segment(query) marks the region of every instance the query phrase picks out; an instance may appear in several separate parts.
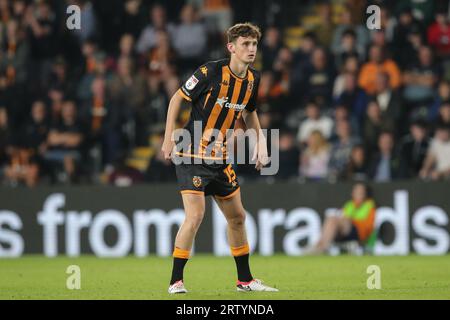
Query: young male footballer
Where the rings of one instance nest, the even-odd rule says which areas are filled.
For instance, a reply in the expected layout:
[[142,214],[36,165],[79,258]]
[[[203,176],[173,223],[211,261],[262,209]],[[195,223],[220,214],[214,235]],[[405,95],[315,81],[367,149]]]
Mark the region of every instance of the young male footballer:
[[[248,22],[232,26],[227,32],[228,40],[227,47],[231,58],[207,63],[198,68],[171,99],[168,110],[165,135],[162,151],[166,160],[178,157],[183,160],[181,164],[176,164],[176,171],[185,211],[185,219],[177,234],[174,247],[172,275],[168,293],[187,293],[183,280],[183,270],[189,258],[195,236],[204,216],[205,206],[205,196],[212,195],[227,220],[227,230],[229,245],[237,267],[237,291],[279,291],[262,283],[262,281],[254,278],[249,268],[249,245],[247,239],[245,225],[245,211],[242,204],[240,190],[235,171],[226,161],[227,132],[235,127],[236,121],[242,117],[248,129],[253,129],[260,134],[261,128],[256,111],[256,100],[260,77],[259,73],[250,67],[256,57],[258,41],[262,38],[259,28]],[[192,103],[190,119],[185,128],[193,139],[185,150],[177,150],[178,145],[173,137],[177,119],[183,99]],[[258,171],[268,163],[267,145],[264,137],[258,133],[253,159],[257,161],[255,166]],[[200,133],[194,134],[200,128]]]

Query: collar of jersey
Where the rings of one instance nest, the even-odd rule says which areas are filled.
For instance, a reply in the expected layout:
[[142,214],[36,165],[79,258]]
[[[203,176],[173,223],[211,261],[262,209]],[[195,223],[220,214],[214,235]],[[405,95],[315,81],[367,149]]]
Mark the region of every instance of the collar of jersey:
[[227,67],[230,72],[230,74],[238,80],[246,80],[248,76],[249,72],[248,68],[247,67],[247,72],[245,77],[241,78],[243,77],[240,77],[233,73],[233,72],[229,64],[227,64]]

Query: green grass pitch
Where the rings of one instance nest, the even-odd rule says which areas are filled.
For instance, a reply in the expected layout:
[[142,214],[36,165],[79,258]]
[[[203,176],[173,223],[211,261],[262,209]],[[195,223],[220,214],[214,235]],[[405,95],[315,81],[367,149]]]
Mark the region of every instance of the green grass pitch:
[[[290,257],[279,255],[269,257],[251,256],[251,265],[254,276],[263,279],[267,284],[275,286],[280,289],[280,293],[239,293],[235,291],[235,266],[232,257],[220,258],[206,255],[196,255],[189,262],[185,270],[185,282],[189,293],[185,295],[168,296],[167,291],[172,262],[170,258],[158,258],[154,257],[142,258],[129,257],[120,259],[101,259],[91,256],[76,258],[59,257],[51,259],[39,256],[27,256],[17,259],[0,259],[0,299],[186,299],[287,299],[450,299],[450,256],[421,256],[381,257],[372,256],[300,257]],[[81,290],[70,290],[66,288],[66,280],[70,275],[65,273],[68,265],[78,265],[81,269]],[[381,270],[381,289],[368,289],[366,284],[369,276],[366,271],[369,265],[378,265]]]

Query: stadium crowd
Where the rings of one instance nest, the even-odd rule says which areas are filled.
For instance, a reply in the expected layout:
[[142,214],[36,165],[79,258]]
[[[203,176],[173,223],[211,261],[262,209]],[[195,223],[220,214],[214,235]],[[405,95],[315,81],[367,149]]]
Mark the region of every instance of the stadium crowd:
[[[274,178],[305,181],[346,181],[363,179],[380,182],[398,179],[450,179],[450,34],[449,1],[432,0],[370,1],[359,0],[299,1],[303,15],[309,9],[320,23],[302,26],[302,15],[291,22],[263,12],[270,1],[248,1],[219,0],[163,1],[129,0],[123,1],[51,0],[0,0],[0,182],[12,186],[62,183],[107,183],[126,186],[132,183],[175,181],[173,165],[162,158],[159,152],[169,99],[196,68],[206,61],[226,57],[224,31],[234,22],[251,21],[261,26],[263,32],[256,67],[262,74],[259,92],[258,110],[263,128],[280,129],[280,171]],[[365,7],[372,4],[381,6],[381,29],[369,30],[366,25]],[[68,30],[66,7],[72,3],[81,7],[82,30]],[[135,168],[129,160],[133,150],[141,147],[153,150],[145,168]],[[288,29],[299,26],[298,47],[286,41]],[[254,171],[244,168],[237,173],[250,179],[259,178]],[[280,1],[272,1],[282,11],[291,9],[292,3],[284,7]],[[179,120],[181,125],[189,115],[189,105]],[[247,7],[252,3],[259,8],[252,12]]]

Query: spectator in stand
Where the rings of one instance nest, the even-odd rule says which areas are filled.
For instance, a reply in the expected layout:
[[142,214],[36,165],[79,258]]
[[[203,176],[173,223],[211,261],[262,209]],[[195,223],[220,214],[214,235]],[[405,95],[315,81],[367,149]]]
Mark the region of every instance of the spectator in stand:
[[386,53],[390,53],[391,47],[387,39],[385,30],[381,29],[376,29],[372,31],[371,36],[371,46],[377,46],[384,49]]
[[92,91],[90,90],[94,79],[101,77],[107,80],[111,78],[112,74],[107,68],[106,59],[106,54],[102,52],[95,53],[94,71],[90,73],[87,73],[82,77],[77,89],[77,97],[79,101],[83,104],[92,99]]
[[325,49],[321,48],[315,48],[311,57],[311,63],[305,70],[303,81],[304,86],[302,88],[298,87],[293,90],[303,90],[305,93],[305,98],[308,100],[315,99],[320,105],[330,105],[335,75],[335,71],[331,61],[327,56]]
[[262,74],[260,84],[258,95],[258,99],[260,106],[260,110],[268,111],[276,114],[278,119],[285,119],[290,112],[293,111],[293,104],[288,102],[291,72],[292,58],[292,54],[290,50],[284,47],[279,50],[273,66],[271,67],[271,71],[267,71]]
[[158,4],[157,4],[152,7],[150,15],[151,17],[151,22],[141,33],[139,38],[137,42],[136,49],[139,54],[146,54],[149,50],[158,46],[158,38],[157,33],[163,31],[168,33],[169,38],[171,38],[175,31],[175,27],[172,23],[167,23],[166,18],[166,13],[164,7]]
[[448,17],[448,13],[445,11],[438,11],[435,15],[435,21],[428,29],[427,33],[428,43],[435,49],[438,56],[442,58],[446,58],[450,53],[450,25]]
[[13,148],[10,157],[10,163],[5,167],[4,172],[5,179],[7,183],[11,186],[17,186],[23,183],[28,187],[33,187],[37,184],[38,180],[39,172],[39,167],[34,156],[33,152],[29,149],[17,148]]
[[264,34],[264,37],[261,44],[262,62],[262,72],[271,71],[278,55],[279,50],[282,48],[282,44],[280,36],[280,30],[274,27],[269,27]]
[[378,144],[379,136],[382,131],[393,131],[395,128],[393,121],[389,118],[382,114],[380,107],[377,101],[372,100],[368,105],[366,117],[362,133],[363,133],[363,141],[366,148],[366,152],[369,158],[371,158],[373,154],[377,149]]
[[9,158],[9,154],[11,153],[12,143],[12,134],[11,129],[9,125],[7,109],[0,105],[0,176],[1,178],[2,167],[8,162]]
[[439,83],[437,92],[435,94],[434,100],[429,109],[427,116],[429,121],[436,121],[436,120],[439,116],[439,112],[441,105],[445,102],[450,101],[450,83],[447,81],[443,80]]
[[[392,42],[393,41],[394,33],[395,28],[397,24],[397,19],[390,9],[389,9],[387,4],[385,4],[380,6],[380,19],[381,29],[385,35],[388,42]],[[372,34],[379,30],[376,29],[371,32]],[[364,15],[359,15],[362,16]]]
[[280,134],[278,149],[279,147],[279,170],[277,174],[277,178],[282,179],[288,179],[294,177],[298,175],[300,152],[295,141],[295,135],[288,131],[282,131]]
[[41,157],[45,152],[47,148],[47,138],[49,131],[49,123],[47,115],[47,108],[44,102],[40,100],[36,100],[32,105],[31,110],[31,115],[27,122],[21,127],[20,132],[18,139],[18,143],[21,147],[33,149],[35,154]]
[[355,75],[356,76],[358,75],[360,67],[359,63],[358,56],[353,54],[354,55],[350,55],[345,59],[344,63],[339,72],[340,72],[338,76],[336,77],[333,88],[333,98],[335,99],[337,98],[343,93],[345,85],[345,77],[346,73],[350,73]]
[[393,46],[394,50],[394,54],[395,60],[399,62],[400,67],[404,68],[410,66],[406,63],[411,63],[411,50],[412,48],[410,40],[409,41],[411,32],[417,32],[421,34],[424,32],[422,26],[413,16],[411,7],[406,7],[401,10],[398,20],[398,23],[394,30],[394,35],[393,42],[395,45]]
[[400,176],[403,178],[417,178],[424,162],[430,142],[427,133],[426,122],[418,120],[410,124],[410,133],[402,138],[400,141],[399,146],[400,169],[401,171]]
[[439,79],[440,75],[440,71],[434,62],[433,55],[431,48],[423,45],[419,50],[418,57],[418,63],[410,66],[406,69],[403,75],[403,80],[404,88],[403,95],[408,104],[414,106],[412,107],[422,104],[428,105],[433,98],[435,86]]
[[135,39],[133,35],[128,33],[126,33],[121,36],[119,44],[119,51],[118,53],[112,61],[114,71],[117,72],[118,62],[121,58],[127,58],[137,62],[140,68],[143,63],[143,59],[139,60],[137,55],[135,51]]
[[70,97],[74,97],[76,93],[76,83],[73,79],[69,73],[69,69],[65,60],[62,56],[57,56],[54,60],[49,78],[46,85],[46,91],[50,90],[56,87],[60,88],[64,93],[66,95]]
[[[242,21],[236,16],[240,14],[246,15],[246,12],[242,10],[237,11],[237,10],[232,11],[231,8],[232,3],[228,0],[213,1],[209,0],[197,0],[203,4],[202,13],[202,17],[204,18],[209,30],[213,34],[219,34],[223,35],[232,23],[233,21],[233,14],[236,21],[237,20]],[[236,2],[242,6],[244,2]]]
[[99,143],[102,148],[102,160],[105,165],[110,164],[114,160],[114,156],[120,144],[120,130],[121,118],[118,106],[112,104],[106,93],[106,86],[105,79],[99,76],[93,79],[90,90],[90,94],[91,98],[84,100],[80,106],[80,110],[78,113],[78,117],[85,132],[84,140],[89,149]]
[[55,87],[51,87],[48,92],[49,103],[50,107],[48,118],[49,118],[49,122],[51,126],[56,126],[60,124],[61,120],[61,112],[64,99],[64,94],[63,89],[57,86]]
[[393,89],[397,89],[401,84],[401,73],[397,65],[393,60],[385,58],[384,48],[376,45],[371,45],[369,52],[369,61],[362,66],[358,82],[359,86],[366,91],[370,95],[374,94],[376,90],[376,78],[378,74],[384,72],[389,75],[390,87]]
[[[396,125],[397,125],[399,121],[402,114],[402,101],[400,93],[396,90],[390,87],[389,74],[380,72],[376,75],[376,79],[374,95],[370,99],[376,100],[380,108],[382,117],[389,119]],[[400,131],[396,126],[396,134]]]
[[80,15],[80,20],[81,28],[73,30],[73,31],[78,38],[81,43],[95,35],[97,31],[97,20],[95,15],[95,11],[91,1],[85,0],[73,0],[74,4],[78,6],[81,10]]
[[399,64],[399,66],[403,71],[407,67],[413,65],[418,64],[419,49],[422,47],[427,45],[425,36],[423,32],[419,28],[413,27],[410,31],[408,35],[408,42],[405,48],[404,47],[400,54],[402,55],[400,62],[398,59],[396,60]]
[[450,127],[445,125],[439,125],[436,130],[435,135],[430,145],[423,167],[420,172],[420,177],[423,179],[430,179],[434,180],[447,179],[450,177]]
[[127,158],[125,154],[121,154],[116,160],[111,169],[105,172],[111,171],[109,175],[107,175],[107,180],[109,184],[118,187],[129,187],[144,182],[144,175],[138,170],[132,167],[127,164]]
[[346,60],[350,56],[357,56],[358,61],[362,61],[364,56],[364,49],[357,47],[356,33],[351,29],[349,29],[344,31],[341,38],[341,42],[338,50],[334,53],[336,65],[339,70],[342,67]]
[[[171,160],[164,160],[164,155],[160,152],[156,152],[155,156],[151,160],[147,169],[145,176],[145,180],[148,182],[175,182],[176,180],[175,168]],[[164,139],[164,133],[159,134],[157,141],[154,143],[153,148],[155,150],[160,150]]]
[[32,83],[35,93],[42,89],[45,79],[47,79],[51,69],[52,59],[56,55],[57,33],[56,16],[50,5],[47,1],[39,1],[29,5],[24,16],[24,22],[28,32],[29,38],[31,56],[32,60],[30,73],[35,80],[38,80]]
[[28,62],[30,55],[30,48],[29,43],[25,38],[25,32],[17,20],[10,19],[0,27],[0,61],[0,75],[2,84],[0,86],[2,101],[8,109],[8,117],[11,125],[16,126],[16,123],[23,121],[24,115],[29,111],[25,109],[26,102],[27,104],[25,91],[28,86],[27,79],[30,74]]
[[15,18],[13,19],[22,20],[26,12],[27,6],[27,1],[25,0],[17,0],[12,3],[12,16]]
[[153,48],[150,52],[148,65],[150,70],[149,75],[149,81],[155,81],[158,86],[163,86],[166,94],[170,97],[178,90],[179,83],[179,79],[177,76],[175,64],[176,62],[176,56],[175,52],[171,46],[169,36],[165,31],[157,31],[156,36],[157,46]]
[[358,121],[352,113],[350,112],[348,107],[344,105],[336,105],[334,109],[333,120],[334,123],[332,133],[333,131],[332,137],[330,138],[334,139],[337,138],[336,131],[337,133],[337,124],[340,122],[344,121],[349,123],[351,132],[354,137],[360,136],[360,125]]
[[315,130],[309,135],[306,147],[302,153],[300,157],[300,175],[305,178],[314,181],[326,179],[328,175],[328,165],[330,157],[330,147],[322,133],[317,130]]
[[326,116],[321,116],[320,108],[313,100],[307,104],[306,109],[306,119],[300,124],[297,136],[297,141],[303,144],[307,142],[312,132],[316,130],[320,132],[326,139],[330,138],[332,133],[333,123],[332,119]]
[[138,38],[142,29],[144,29],[147,20],[145,12],[143,0],[125,0],[124,3],[124,11],[122,23],[123,29],[124,34],[130,34],[134,39]]
[[390,132],[385,131],[381,133],[378,139],[378,152],[373,155],[370,162],[369,167],[369,174],[370,178],[377,182],[386,182],[391,181],[399,177],[399,163],[395,153],[394,152],[394,135]]
[[76,172],[77,167],[76,166],[81,160],[81,148],[84,136],[82,128],[77,119],[77,109],[75,103],[72,101],[65,101],[63,104],[61,113],[62,117],[61,124],[50,129],[47,140],[47,144],[48,148],[44,156],[45,160],[53,164],[62,165],[64,169],[64,173],[60,179],[63,182],[76,182],[77,177]]
[[82,54],[83,58],[83,67],[81,71],[78,72],[81,74],[89,74],[94,73],[95,69],[96,69],[97,55],[99,52],[98,46],[95,40],[91,38],[92,39],[88,39],[82,44],[81,49]]
[[5,175],[11,185],[16,185],[24,181],[26,186],[33,187],[38,183],[39,177],[45,169],[43,170],[43,165],[42,156],[45,152],[46,148],[46,141],[49,128],[46,118],[46,105],[40,100],[34,102],[32,106],[30,119],[21,127],[18,136],[14,139],[16,140],[14,148],[10,158],[11,160],[5,171]]
[[0,60],[0,69],[5,70],[9,83],[12,84],[24,85],[28,75],[28,70],[27,61],[29,60],[30,48],[28,43],[25,38],[25,33],[18,20],[11,19],[6,24],[6,30],[4,37],[2,37],[0,48],[3,53]]
[[317,36],[319,43],[324,46],[328,46],[332,41],[336,26],[333,21],[333,7],[331,3],[324,2],[318,5],[318,15],[320,18],[320,23],[313,30]]
[[336,123],[336,133],[337,139],[332,145],[331,149],[331,153],[329,165],[329,172],[332,177],[336,178],[342,175],[344,170],[348,163],[350,156],[352,150],[354,146],[360,142],[359,139],[352,135],[350,123],[346,120],[341,120]]
[[355,118],[361,123],[366,111],[368,100],[369,100],[365,92],[357,86],[357,78],[355,74],[350,72],[346,72],[348,73],[343,74],[344,85],[344,89],[340,95],[335,99],[335,105],[342,105],[346,106]]
[[353,147],[351,152],[349,161],[340,175],[339,179],[345,181],[364,181],[368,179],[367,172],[367,166],[365,152],[363,145],[357,145]]
[[204,62],[204,56],[206,52],[207,38],[207,32],[204,24],[200,22],[199,18],[198,11],[192,4],[186,4],[182,9],[180,16],[181,23],[175,27],[172,37],[172,42],[178,58],[178,65],[180,74],[190,73],[202,63]]
[[369,34],[367,28],[363,25],[355,23],[352,18],[352,13],[349,5],[345,5],[343,10],[340,15],[340,22],[337,26],[334,33],[333,38],[331,45],[331,49],[333,54],[337,55],[341,53],[342,49],[341,45],[342,43],[342,39],[346,33],[346,32],[351,31],[355,36],[355,47],[358,54],[357,55],[358,57],[363,59],[365,56],[365,50],[368,44]]
[[437,120],[436,119],[436,124],[439,126],[449,126],[450,128],[450,101],[445,101],[441,106],[439,110],[439,114]]
[[109,159],[112,162],[117,155],[117,152],[123,148],[122,138],[121,136],[125,125],[131,121],[138,110],[145,104],[146,92],[146,79],[140,73],[136,72],[133,60],[127,57],[123,57],[119,59],[117,72],[112,78],[107,85],[107,90],[111,106],[111,112],[116,114],[109,118],[106,126],[109,136],[115,135],[117,140],[111,147],[112,147]]
[[306,32],[302,37],[300,41],[300,48],[296,51],[294,53],[292,65],[292,79],[291,84],[290,93],[294,98],[299,100],[303,99],[304,93],[304,88],[301,90],[297,90],[303,86],[305,70],[310,64],[312,53],[317,46],[317,40],[316,35],[312,32]]

